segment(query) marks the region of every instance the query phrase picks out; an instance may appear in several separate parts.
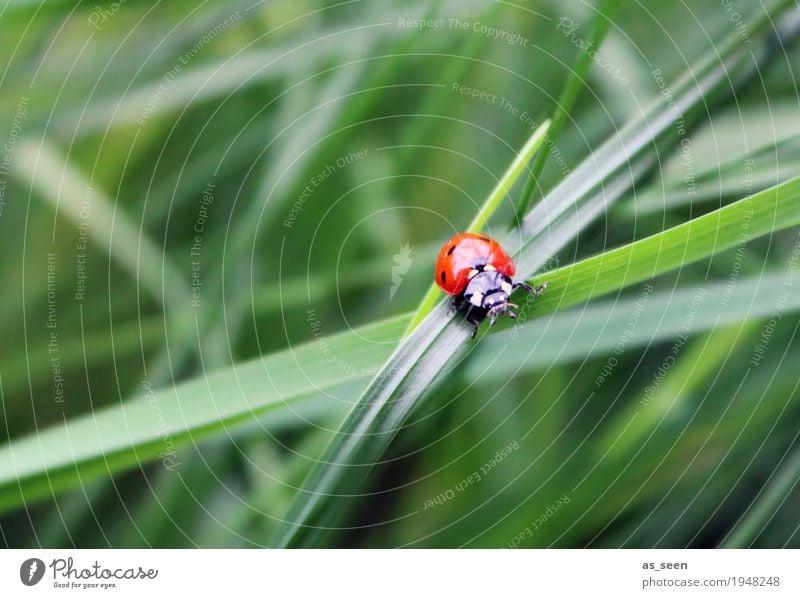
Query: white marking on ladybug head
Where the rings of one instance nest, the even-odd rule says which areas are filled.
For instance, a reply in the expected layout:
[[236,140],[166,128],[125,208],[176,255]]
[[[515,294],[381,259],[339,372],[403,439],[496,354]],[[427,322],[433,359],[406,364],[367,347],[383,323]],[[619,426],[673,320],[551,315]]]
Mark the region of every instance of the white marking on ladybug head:
[[468,297],[468,301],[472,304],[479,307],[482,306],[484,296],[481,292],[476,292]]
[[501,288],[505,293],[510,295],[512,291],[512,284],[508,282],[505,281],[501,283]]
[[486,264],[484,267],[484,271],[496,271],[496,269],[493,265],[489,264]]
[[468,275],[468,279],[472,279],[473,277],[479,273],[480,272],[476,269],[471,269]]

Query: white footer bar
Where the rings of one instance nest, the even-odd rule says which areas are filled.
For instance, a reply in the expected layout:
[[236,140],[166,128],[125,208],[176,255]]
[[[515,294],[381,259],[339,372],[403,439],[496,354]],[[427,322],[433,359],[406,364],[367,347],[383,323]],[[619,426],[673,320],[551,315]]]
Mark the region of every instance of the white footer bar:
[[758,596],[763,597],[800,596],[800,556],[796,551],[764,550],[459,550],[406,550],[388,551],[346,550],[292,551],[261,550],[7,550],[0,552],[0,596],[172,596],[194,590],[227,598],[243,596],[333,596],[382,598],[418,596],[516,596]]

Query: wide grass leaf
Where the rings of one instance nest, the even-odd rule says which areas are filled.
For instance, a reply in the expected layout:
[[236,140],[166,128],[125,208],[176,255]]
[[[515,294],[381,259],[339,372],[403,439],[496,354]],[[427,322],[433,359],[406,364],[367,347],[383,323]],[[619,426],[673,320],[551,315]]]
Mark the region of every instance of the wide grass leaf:
[[141,395],[124,403],[104,408],[19,439],[0,449],[0,512],[104,475],[161,457],[165,464],[179,469],[181,443],[204,437],[244,421],[249,421],[324,389],[334,395],[325,399],[336,403],[335,393],[331,389],[339,385],[363,385],[388,356],[408,322],[406,315],[360,329],[318,339],[299,346],[161,390],[148,388],[144,380]]
[[668,230],[620,248],[614,249],[572,265],[542,274],[534,279],[534,284],[548,283],[548,292],[531,305],[527,316],[532,317],[566,307],[651,278],[735,246],[740,243],[781,229],[800,224],[800,176],[781,185],[771,188]]

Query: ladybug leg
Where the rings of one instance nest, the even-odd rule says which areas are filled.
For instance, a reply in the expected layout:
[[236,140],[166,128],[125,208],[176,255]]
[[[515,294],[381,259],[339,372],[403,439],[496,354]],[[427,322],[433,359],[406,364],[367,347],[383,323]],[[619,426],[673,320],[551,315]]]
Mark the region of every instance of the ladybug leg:
[[511,303],[507,303],[504,309],[500,310],[494,309],[489,311],[488,315],[490,318],[490,325],[493,326],[501,313],[507,314],[511,319],[516,319],[518,315],[507,307],[518,307],[518,305]]
[[461,303],[458,296],[453,296],[450,302],[450,307],[448,310],[448,315],[452,315],[456,313],[460,307]]
[[531,286],[524,282],[517,282],[513,284],[513,289],[519,288],[523,289],[535,297],[541,295],[543,291],[547,288],[548,284],[549,283],[545,282],[535,288]]
[[490,319],[490,325],[493,326],[496,322],[497,318],[504,313],[512,313],[507,309],[509,305],[515,307],[518,305],[507,303],[506,304],[492,308],[487,314]]
[[473,339],[476,337],[479,327],[479,323],[467,316],[467,320],[473,327],[473,329],[471,335],[471,339]]
[[507,308],[511,307],[517,308],[520,307],[516,304],[510,302],[506,304],[507,307],[505,311],[505,312],[511,319],[515,319],[517,318],[517,314],[513,311]]
[[465,317],[466,321],[473,325],[473,330],[471,336],[472,340],[475,338],[478,330],[480,321],[476,318],[474,313],[473,315],[473,310],[471,306],[470,306]]
[[513,289],[521,288],[530,293],[533,293],[533,287],[524,282],[517,282],[513,283],[512,288]]

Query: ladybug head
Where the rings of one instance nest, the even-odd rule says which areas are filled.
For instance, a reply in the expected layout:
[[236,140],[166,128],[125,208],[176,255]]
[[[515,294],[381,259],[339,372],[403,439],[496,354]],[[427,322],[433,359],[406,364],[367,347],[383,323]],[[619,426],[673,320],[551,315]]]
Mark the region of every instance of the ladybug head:
[[493,320],[499,315],[508,312],[508,307],[514,305],[509,303],[509,296],[513,289],[513,283],[509,277],[494,270],[484,270],[478,272],[471,277],[464,291],[464,298],[474,307],[484,311],[486,316],[488,316]]

